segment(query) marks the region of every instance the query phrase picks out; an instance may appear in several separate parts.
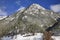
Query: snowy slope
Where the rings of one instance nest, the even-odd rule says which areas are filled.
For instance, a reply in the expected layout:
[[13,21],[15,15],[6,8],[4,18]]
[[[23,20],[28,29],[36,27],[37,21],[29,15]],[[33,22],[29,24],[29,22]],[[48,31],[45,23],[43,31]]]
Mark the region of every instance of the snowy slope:
[[8,16],[0,16],[0,20],[1,20],[7,17]]
[[[35,33],[37,34],[33,36],[23,37],[23,35],[18,34],[16,37],[16,34],[13,38],[11,37],[3,37],[2,40],[43,40],[42,36],[44,35],[41,33]],[[53,36],[51,37],[55,40],[60,40],[60,36]]]
[[[11,39],[11,37],[3,37],[2,40],[42,40],[42,36],[43,34],[42,33],[37,33],[36,35],[33,36],[23,37],[24,36],[19,34],[17,36],[16,35]],[[15,38],[16,37],[16,38]]]

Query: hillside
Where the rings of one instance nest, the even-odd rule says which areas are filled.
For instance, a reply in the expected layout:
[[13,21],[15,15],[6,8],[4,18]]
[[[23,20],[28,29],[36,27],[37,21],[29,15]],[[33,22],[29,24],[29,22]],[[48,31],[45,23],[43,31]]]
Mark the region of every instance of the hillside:
[[[0,36],[6,35],[7,34],[11,31],[19,30],[18,34],[19,33],[25,33],[32,32],[30,31],[35,32],[41,32],[45,31],[45,29],[52,26],[56,21],[56,19],[60,18],[60,13],[57,13],[50,10],[48,10],[44,8],[38,4],[33,4],[31,5],[27,8],[22,9],[17,12],[14,14],[10,16],[8,16],[0,20]],[[58,25],[59,26],[60,28],[60,25]],[[32,30],[33,30],[34,31],[32,31]]]

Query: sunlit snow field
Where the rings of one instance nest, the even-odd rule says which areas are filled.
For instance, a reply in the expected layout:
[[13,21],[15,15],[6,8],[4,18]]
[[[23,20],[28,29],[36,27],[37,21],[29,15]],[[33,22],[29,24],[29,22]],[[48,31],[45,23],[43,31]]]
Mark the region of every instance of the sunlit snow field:
[[[41,33],[37,33],[37,34],[33,36],[29,36],[23,37],[26,35],[22,35],[18,34],[17,36],[15,35],[14,37],[10,37],[6,36],[8,37],[3,37],[2,40],[43,40],[43,34]],[[60,38],[60,36],[53,36],[51,37],[55,40],[59,40]]]
[[42,40],[42,35],[44,34],[40,33],[35,34],[37,35],[31,36],[23,37],[26,35],[22,35],[18,34],[16,37],[16,34],[13,38],[11,37],[3,37],[2,40]]

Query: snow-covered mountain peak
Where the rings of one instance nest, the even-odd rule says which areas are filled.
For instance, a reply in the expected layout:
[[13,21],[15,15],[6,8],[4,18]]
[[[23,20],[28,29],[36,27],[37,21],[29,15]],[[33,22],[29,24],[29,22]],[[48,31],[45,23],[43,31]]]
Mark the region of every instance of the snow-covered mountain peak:
[[[15,30],[17,30],[20,29],[18,33],[22,33],[22,34],[28,32],[28,33],[30,32],[33,31],[33,32],[44,32],[46,28],[50,27],[51,25],[53,25],[56,21],[57,18],[60,18],[60,14],[54,12],[49,10],[47,10],[38,4],[36,4],[35,3],[27,7],[27,8],[21,7],[18,9],[18,11],[14,14],[10,16],[7,16],[7,17],[0,17],[0,18],[4,18],[5,19],[0,21],[0,28],[2,28],[0,29],[0,37],[4,36],[4,34],[6,34],[6,35],[8,34],[11,35],[12,33],[17,34]],[[12,31],[11,34],[9,34],[9,31]],[[15,29],[16,26],[18,27],[18,29]],[[60,24],[56,26],[60,27]],[[31,28],[34,28],[31,30]],[[60,29],[59,29],[59,32],[60,32]],[[5,33],[7,31],[7,34]],[[1,31],[1,29],[3,30]],[[3,33],[1,33],[3,31]],[[3,28],[5,28],[3,29]],[[8,30],[10,30],[8,31]],[[31,30],[31,31],[30,30]],[[55,31],[54,32],[55,32]]]
[[46,10],[45,8],[38,4],[34,3],[31,5],[31,7],[39,9]]

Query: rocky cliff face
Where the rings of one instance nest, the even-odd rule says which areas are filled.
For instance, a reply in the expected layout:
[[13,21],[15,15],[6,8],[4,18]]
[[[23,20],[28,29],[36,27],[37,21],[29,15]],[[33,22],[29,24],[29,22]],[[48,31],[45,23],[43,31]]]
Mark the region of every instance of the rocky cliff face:
[[[24,8],[24,9],[20,10],[14,14],[10,16],[8,16],[0,20],[0,34],[1,36],[6,34],[9,33],[9,31],[15,30],[17,26],[17,29],[19,29],[20,34],[22,30],[24,33],[25,31],[27,32],[28,31],[29,33],[28,28],[30,28],[29,26],[32,26],[31,29],[32,30],[32,27],[33,27],[33,30],[35,30],[36,32],[41,32],[41,31],[44,31],[47,27],[51,27],[55,23],[57,18],[59,18],[60,17],[60,14],[55,12],[53,12],[54,11],[48,10],[39,5],[39,4],[33,4],[27,8]],[[3,34],[1,35],[1,34]],[[33,26],[32,25],[33,25]],[[60,26],[60,25],[59,25]],[[36,27],[35,27],[36,26]]]

